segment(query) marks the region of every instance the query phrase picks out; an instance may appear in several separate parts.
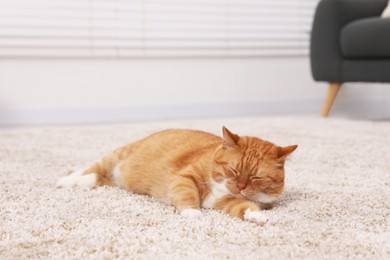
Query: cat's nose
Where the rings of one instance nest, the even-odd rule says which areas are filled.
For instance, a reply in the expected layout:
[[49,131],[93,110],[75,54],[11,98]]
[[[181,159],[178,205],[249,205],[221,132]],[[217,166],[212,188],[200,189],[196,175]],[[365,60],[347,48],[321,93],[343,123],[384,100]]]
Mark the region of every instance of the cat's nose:
[[238,186],[239,190],[245,189],[246,188],[246,184],[241,183],[237,183],[237,188]]

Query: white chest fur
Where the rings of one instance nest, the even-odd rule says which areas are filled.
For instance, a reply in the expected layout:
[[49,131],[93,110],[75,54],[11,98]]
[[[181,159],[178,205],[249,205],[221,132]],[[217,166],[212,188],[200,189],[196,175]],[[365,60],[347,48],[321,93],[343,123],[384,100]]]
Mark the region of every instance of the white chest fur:
[[219,182],[211,181],[211,185],[212,185],[210,194],[208,196],[202,203],[201,206],[204,208],[213,208],[216,201],[222,197],[226,195],[230,194],[230,193],[226,186],[226,181]]

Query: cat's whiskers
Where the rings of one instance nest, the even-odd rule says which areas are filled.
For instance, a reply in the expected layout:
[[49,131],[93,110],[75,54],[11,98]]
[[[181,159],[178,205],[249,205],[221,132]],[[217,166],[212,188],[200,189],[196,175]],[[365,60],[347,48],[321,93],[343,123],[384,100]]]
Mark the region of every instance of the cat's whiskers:
[[243,190],[242,191],[241,189],[240,194],[246,198],[247,196]]
[[258,193],[251,197],[251,199],[257,201],[261,203],[271,204],[276,202],[279,198],[278,196],[268,194],[261,192]]

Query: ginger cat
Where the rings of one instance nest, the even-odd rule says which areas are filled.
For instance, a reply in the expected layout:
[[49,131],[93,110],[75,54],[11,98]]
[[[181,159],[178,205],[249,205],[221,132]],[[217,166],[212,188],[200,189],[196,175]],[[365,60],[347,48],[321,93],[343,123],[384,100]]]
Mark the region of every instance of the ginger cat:
[[118,186],[131,192],[153,196],[176,207],[183,217],[196,217],[202,215],[200,208],[213,208],[224,212],[232,216],[253,222],[261,226],[269,220],[261,213],[260,208],[270,208],[280,196],[284,187],[284,165],[286,157],[296,149],[297,145],[281,147],[255,137],[239,136],[223,127],[223,138],[205,132],[189,130],[166,130],[152,135],[143,139],[117,149],[87,169],[75,172],[60,179],[57,184],[58,187],[81,186],[95,187],[101,185],[107,185]]

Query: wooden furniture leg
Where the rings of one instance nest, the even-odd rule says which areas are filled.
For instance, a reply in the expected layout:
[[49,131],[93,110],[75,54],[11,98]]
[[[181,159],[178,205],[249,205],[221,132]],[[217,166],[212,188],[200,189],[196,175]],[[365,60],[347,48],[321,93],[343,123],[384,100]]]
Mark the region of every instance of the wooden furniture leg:
[[321,115],[323,117],[327,117],[334,101],[341,87],[341,83],[331,83],[329,87],[328,93],[322,110]]

